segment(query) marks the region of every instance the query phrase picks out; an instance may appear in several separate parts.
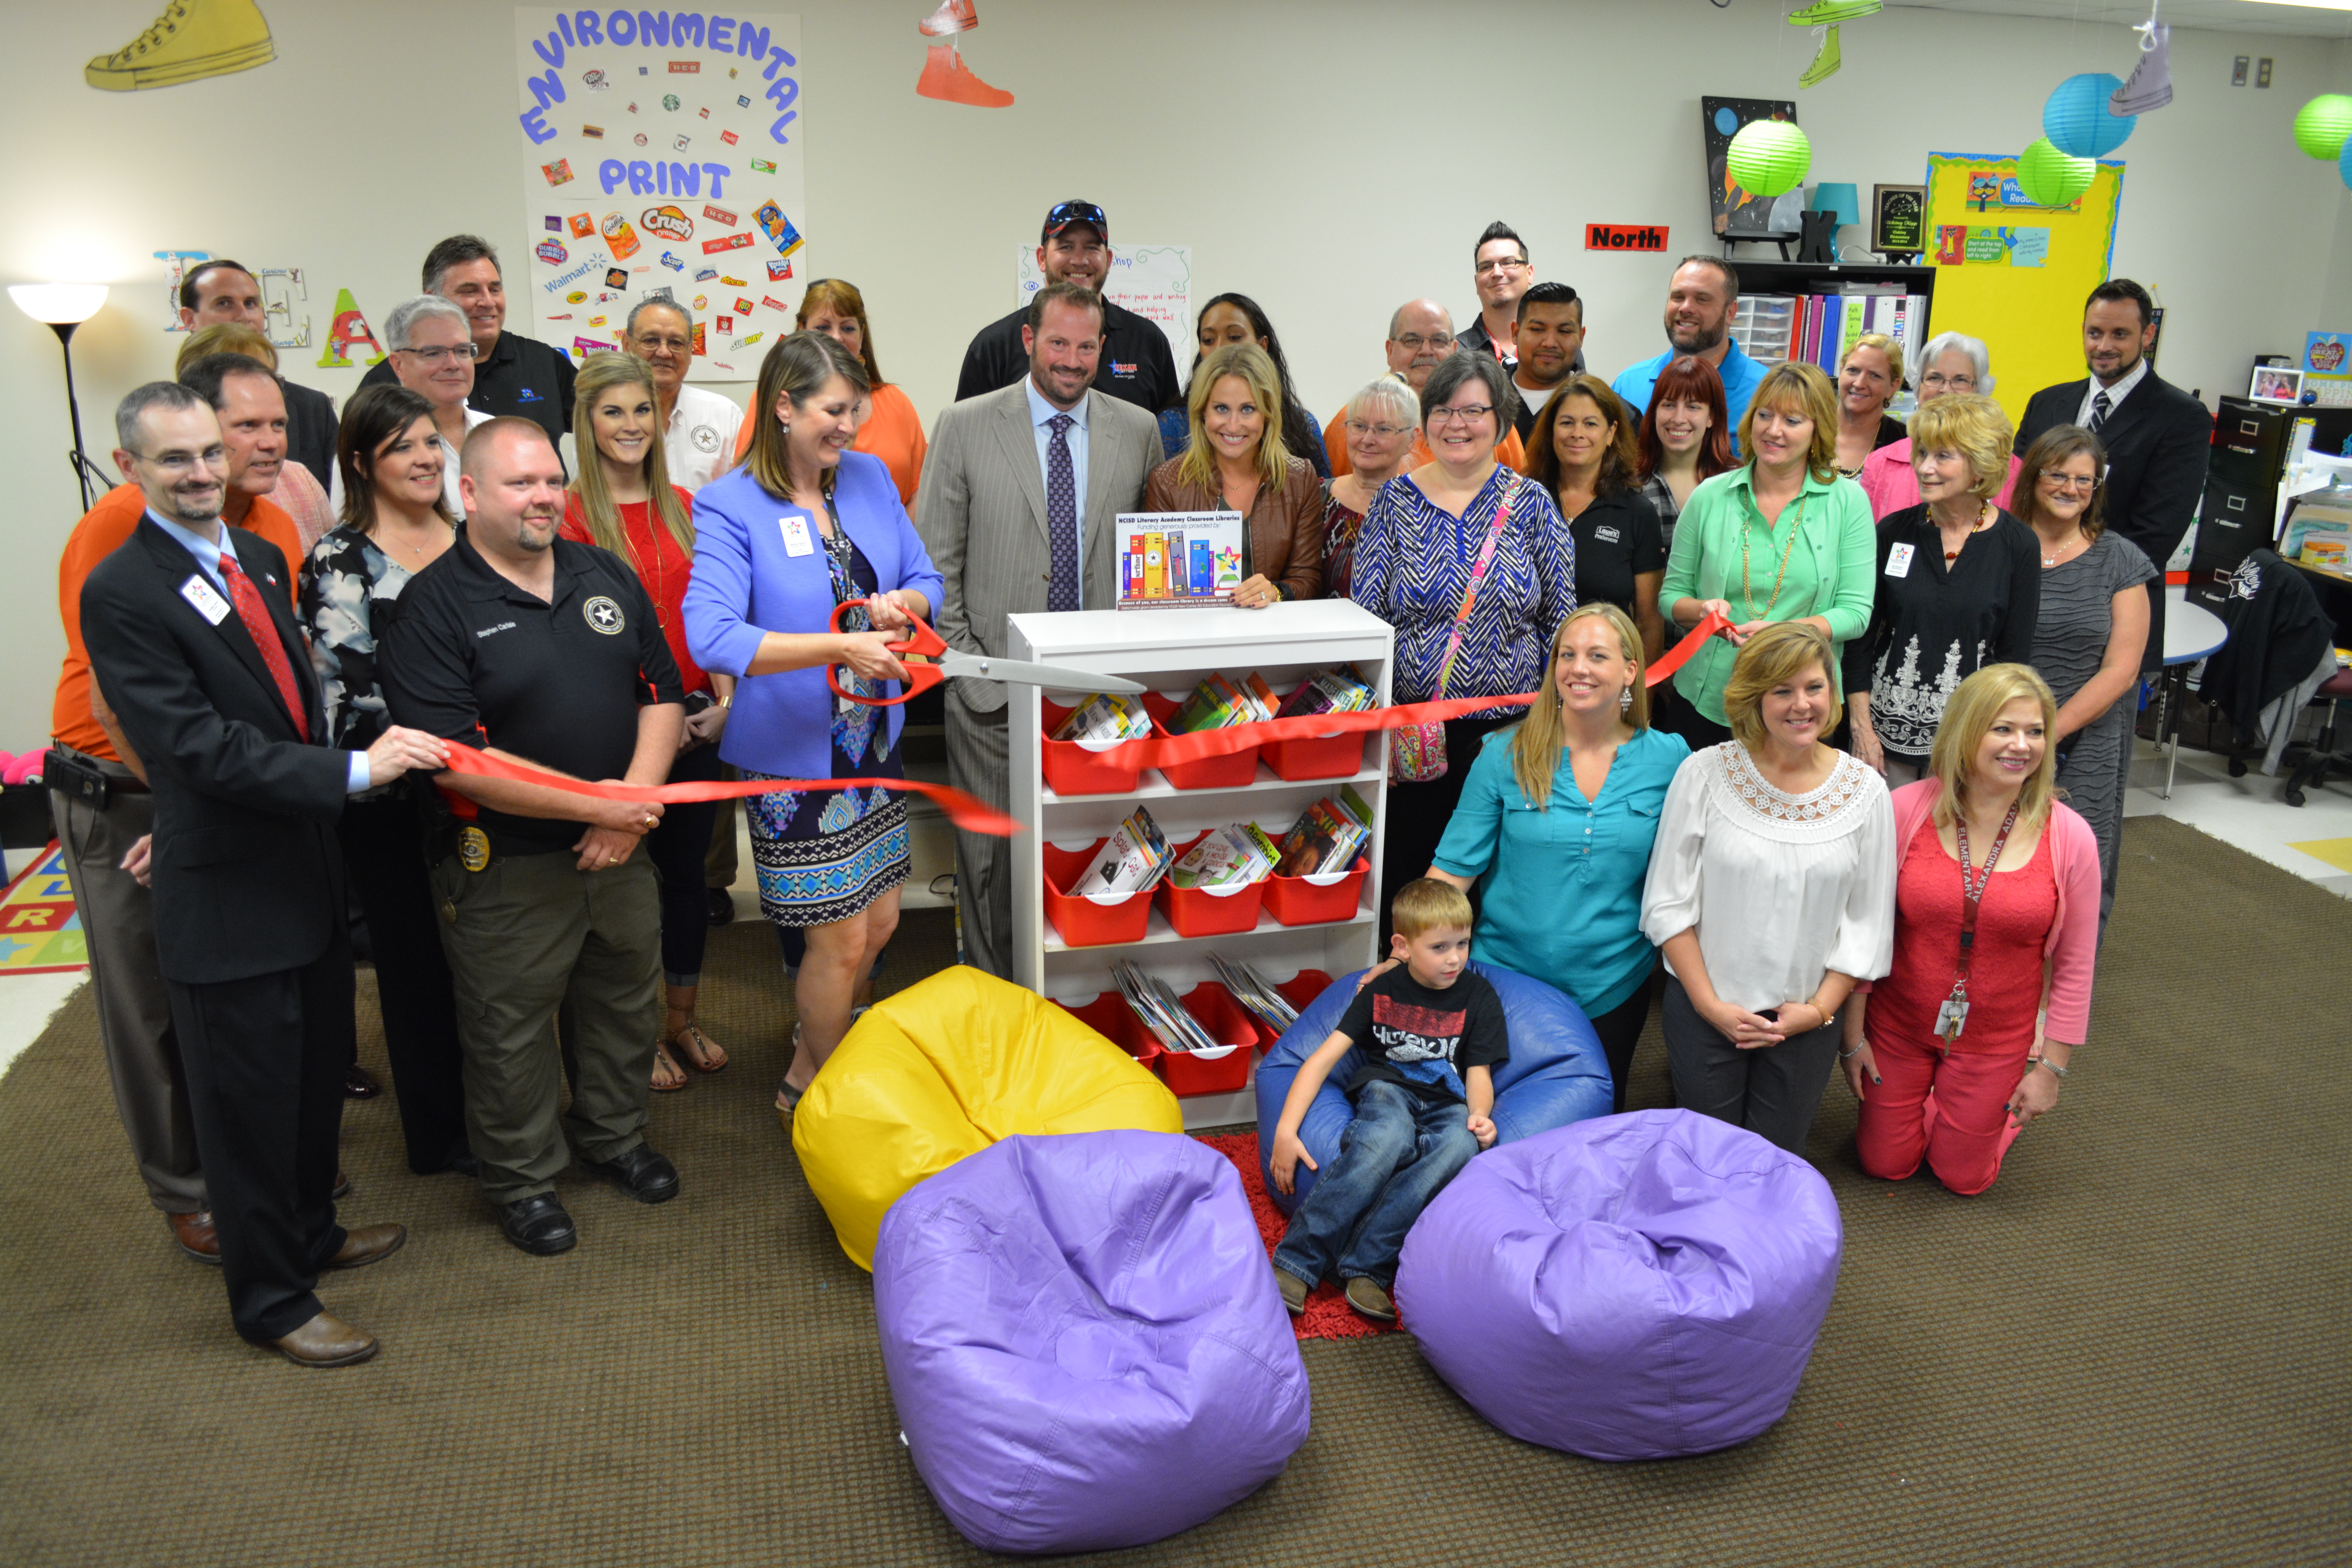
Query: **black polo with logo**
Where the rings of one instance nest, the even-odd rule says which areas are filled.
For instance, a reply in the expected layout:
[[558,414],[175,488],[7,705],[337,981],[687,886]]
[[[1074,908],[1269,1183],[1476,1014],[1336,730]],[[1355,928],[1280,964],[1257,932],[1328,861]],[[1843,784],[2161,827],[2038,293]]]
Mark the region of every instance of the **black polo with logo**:
[[[546,430],[551,443],[557,443],[568,430],[574,395],[575,366],[561,349],[503,330],[489,356],[476,361],[474,385],[467,401],[472,409],[493,416],[515,416],[533,420]],[[361,385],[398,384],[388,357],[363,374]]]
[[[379,671],[392,721],[480,748],[494,748],[591,782],[622,778],[635,755],[641,706],[683,703],[680,679],[652,605],[635,573],[615,556],[593,546],[556,539],[551,600],[543,601],[498,574],[461,532],[454,545],[405,586],[379,651]],[[586,828],[582,822],[516,816],[482,808],[478,819],[500,856],[569,849]]]

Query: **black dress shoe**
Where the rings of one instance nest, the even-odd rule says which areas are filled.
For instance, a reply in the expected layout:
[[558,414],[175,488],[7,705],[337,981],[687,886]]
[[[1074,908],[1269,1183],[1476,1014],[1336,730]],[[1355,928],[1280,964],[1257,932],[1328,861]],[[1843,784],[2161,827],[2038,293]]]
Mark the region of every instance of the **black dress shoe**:
[[707,904],[709,925],[715,927],[730,924],[735,919],[735,910],[730,890],[724,889],[707,889]]
[[500,1211],[500,1224],[507,1239],[518,1248],[534,1255],[550,1255],[571,1249],[577,1242],[577,1234],[572,1220],[554,1194],[541,1194],[506,1205]]
[[679,1179],[674,1164],[666,1157],[642,1143],[610,1161],[587,1161],[589,1170],[614,1180],[626,1195],[645,1204],[658,1204],[677,1195]]
[[345,1098],[362,1100],[376,1098],[383,1092],[380,1083],[363,1068],[355,1063],[348,1067],[344,1089]]

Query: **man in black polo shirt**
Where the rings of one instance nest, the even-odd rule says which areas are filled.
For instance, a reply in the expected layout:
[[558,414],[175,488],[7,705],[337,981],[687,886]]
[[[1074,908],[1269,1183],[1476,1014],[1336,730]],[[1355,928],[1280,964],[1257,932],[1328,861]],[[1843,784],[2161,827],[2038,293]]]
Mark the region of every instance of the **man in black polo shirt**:
[[[260,286],[255,276],[239,263],[226,258],[204,262],[184,275],[179,290],[180,325],[189,331],[217,322],[236,322],[268,337],[267,316]],[[288,457],[308,468],[323,488],[332,489],[339,422],[333,401],[327,395],[278,377],[288,413]]]
[[[1182,390],[1167,338],[1156,325],[1105,299],[1103,302],[1104,339],[1093,389],[1156,415],[1177,403]],[[1104,210],[1091,203],[1073,200],[1055,205],[1046,215],[1035,258],[1047,284],[1074,283],[1101,296],[1112,260]],[[964,358],[955,399],[961,401],[1017,384],[1030,374],[1030,354],[1021,337],[1029,314],[1025,304],[982,330],[972,341]]]
[[[467,402],[473,409],[495,416],[518,416],[540,425],[552,444],[569,431],[576,369],[568,356],[554,347],[503,330],[506,303],[497,254],[483,239],[468,235],[457,235],[439,242],[427,253],[423,268],[423,290],[448,299],[466,313],[477,349],[474,386]],[[362,386],[393,383],[396,379],[388,360],[372,368],[362,379]]]
[[[659,803],[603,800],[545,785],[444,772],[436,781],[461,800],[437,837],[432,874],[458,1003],[469,1142],[508,1239],[528,1253],[554,1253],[573,1246],[577,1232],[552,1188],[567,1160],[565,1131],[587,1164],[641,1202],[660,1203],[677,1193],[677,1170],[643,1142],[646,1105],[662,1015],[657,875],[637,844],[663,814]],[[574,778],[654,787],[666,780],[684,724],[681,683],[653,608],[634,571],[604,551],[555,538],[564,506],[562,469],[541,429],[522,419],[500,416],[468,433],[460,459],[467,528],[405,591],[378,662],[394,721]],[[568,1068],[572,1100],[559,1126],[559,1095]],[[561,1062],[553,1026],[560,1008],[565,1018]]]

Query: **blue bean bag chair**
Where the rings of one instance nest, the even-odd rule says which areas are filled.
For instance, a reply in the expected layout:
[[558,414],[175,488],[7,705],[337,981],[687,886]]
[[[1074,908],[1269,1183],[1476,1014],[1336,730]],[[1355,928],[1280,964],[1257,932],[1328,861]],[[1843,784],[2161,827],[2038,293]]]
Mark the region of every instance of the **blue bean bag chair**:
[[1831,1301],[1843,1249],[1841,1215],[1827,1183],[1810,1163],[1734,1125],[1685,1110],[1654,1110],[1607,1117],[1543,1134],[1475,1159],[1424,1210],[1404,1240],[1393,1292],[1405,1320],[1438,1374],[1497,1428],[1523,1440],[1607,1461],[1650,1459],[1709,1452],[1750,1439],[1778,1421],[1792,1399]]
[[1277,1476],[1308,1433],[1309,1388],[1242,1182],[1230,1162],[1192,1138],[1149,1131],[1117,1131],[1003,1138],[921,1181],[894,1203],[881,1223],[872,1268],[884,1366],[912,1461],[938,1503],[964,1537],[990,1552],[1027,1553],[1106,1551],[1153,1542],[1203,1521]]
[[[1495,1073],[1496,1146],[1612,1111],[1614,1084],[1601,1047],[1586,1016],[1571,998],[1549,984],[1509,970],[1472,960],[1469,968],[1492,983],[1505,1005],[1510,1058]],[[1334,1031],[1356,993],[1358,970],[1335,981],[1308,1006],[1259,1063],[1256,1080],[1260,1168],[1270,1197],[1285,1214],[1293,1212],[1317,1177],[1303,1163],[1297,1168],[1295,1194],[1280,1194],[1270,1178],[1270,1152],[1282,1108],[1301,1064]],[[1339,1158],[1343,1133],[1354,1115],[1344,1088],[1364,1062],[1360,1048],[1351,1048],[1330,1073],[1310,1105],[1300,1129],[1301,1141],[1319,1166]]]

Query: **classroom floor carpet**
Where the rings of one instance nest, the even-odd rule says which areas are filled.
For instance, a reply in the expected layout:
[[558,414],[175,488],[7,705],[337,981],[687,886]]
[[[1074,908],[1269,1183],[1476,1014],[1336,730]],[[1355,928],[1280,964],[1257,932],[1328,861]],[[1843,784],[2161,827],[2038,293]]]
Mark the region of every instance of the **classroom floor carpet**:
[[[2121,897],[2100,978],[2095,1028],[2058,1111],[2022,1138],[1991,1192],[1962,1201],[1924,1177],[1894,1186],[1863,1178],[1850,1154],[1853,1106],[1841,1082],[1827,1090],[1810,1148],[1842,1202],[1848,1237],[1839,1290],[1802,1387],[1781,1424],[1740,1449],[1684,1461],[1606,1466],[1519,1444],[1493,1431],[1428,1371],[1408,1334],[1302,1344],[1315,1400],[1313,1433],[1283,1478],[1192,1532],[1104,1562],[1160,1564],[1456,1563],[2309,1563],[2344,1562],[2352,1527],[2352,1238],[2345,1218],[2352,1108],[2342,955],[2352,949],[2352,905],[2168,820],[2127,823]],[[233,1339],[217,1273],[178,1257],[129,1170],[85,994],[0,1084],[0,1562],[47,1564],[888,1564],[987,1562],[950,1531],[906,1459],[876,1349],[869,1281],[836,1248],[768,1106],[791,1021],[771,934],[751,923],[714,931],[703,1016],[734,1065],[653,1104],[653,1138],[682,1168],[682,1197],[648,1209],[574,1174],[562,1187],[583,1233],[575,1252],[539,1260],[509,1248],[467,1183],[405,1174],[388,1100],[348,1108],[349,1221],[405,1220],[411,1244],[385,1263],[325,1282],[330,1308],[383,1337],[382,1357],[353,1371],[304,1372]],[[903,985],[946,957],[945,921],[910,917],[884,984]],[[1654,1022],[1636,1064],[1635,1108],[1664,1100]]]

